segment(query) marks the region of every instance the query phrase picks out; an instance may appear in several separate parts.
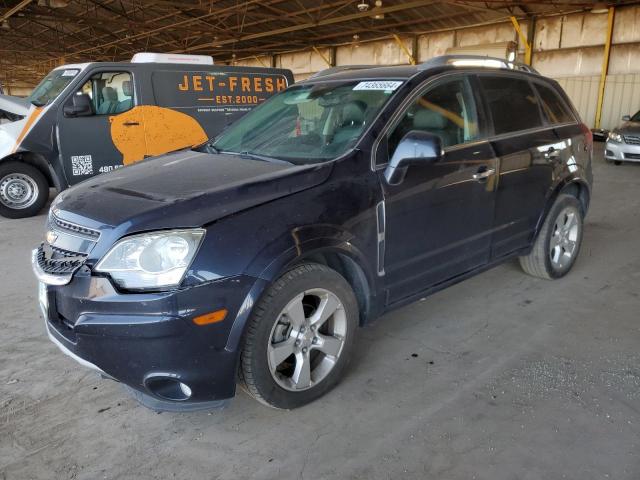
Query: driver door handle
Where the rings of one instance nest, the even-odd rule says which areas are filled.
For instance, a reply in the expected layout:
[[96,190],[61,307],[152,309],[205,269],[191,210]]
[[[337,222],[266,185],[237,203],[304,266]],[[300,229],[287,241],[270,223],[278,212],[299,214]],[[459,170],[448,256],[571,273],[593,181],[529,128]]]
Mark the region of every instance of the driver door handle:
[[495,169],[485,169],[487,170],[480,171],[474,174],[473,174],[472,178],[477,181],[481,181],[484,180],[494,174],[495,174]]
[[139,122],[126,122],[122,124],[125,126],[138,126],[140,125]]

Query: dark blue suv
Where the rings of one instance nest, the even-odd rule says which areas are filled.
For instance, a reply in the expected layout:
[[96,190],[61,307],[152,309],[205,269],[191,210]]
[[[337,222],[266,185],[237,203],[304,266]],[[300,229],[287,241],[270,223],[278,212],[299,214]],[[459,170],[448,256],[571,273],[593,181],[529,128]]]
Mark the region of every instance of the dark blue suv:
[[40,282],[40,301],[51,340],[74,359],[122,383],[143,403],[155,409],[182,410],[210,407],[234,395],[237,381],[255,398],[276,408],[295,408],[318,398],[335,385],[347,367],[358,327],[386,312],[517,256],[525,272],[547,279],[562,277],[571,269],[579,252],[591,188],[592,137],[558,84],[521,65],[463,57],[440,57],[420,66],[334,69],[288,88],[233,124],[216,139],[197,148],[173,152],[89,180],[58,195],[51,208],[45,242],[33,253],[33,268]]

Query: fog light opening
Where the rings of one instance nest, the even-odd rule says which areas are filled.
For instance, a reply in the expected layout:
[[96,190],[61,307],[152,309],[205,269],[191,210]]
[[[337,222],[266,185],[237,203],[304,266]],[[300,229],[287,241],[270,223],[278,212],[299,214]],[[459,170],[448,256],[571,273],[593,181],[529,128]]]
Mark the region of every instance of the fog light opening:
[[173,377],[161,376],[155,376],[147,379],[145,383],[148,390],[156,396],[166,400],[175,401],[181,401],[188,400],[192,395],[192,390],[188,385]]

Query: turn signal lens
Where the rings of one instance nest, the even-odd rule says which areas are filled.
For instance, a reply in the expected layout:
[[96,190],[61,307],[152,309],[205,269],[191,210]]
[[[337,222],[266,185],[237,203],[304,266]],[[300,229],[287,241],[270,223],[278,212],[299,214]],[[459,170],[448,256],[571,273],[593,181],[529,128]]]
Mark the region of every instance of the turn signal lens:
[[197,325],[202,326],[223,321],[225,319],[228,312],[227,309],[223,309],[216,311],[193,318],[193,322]]

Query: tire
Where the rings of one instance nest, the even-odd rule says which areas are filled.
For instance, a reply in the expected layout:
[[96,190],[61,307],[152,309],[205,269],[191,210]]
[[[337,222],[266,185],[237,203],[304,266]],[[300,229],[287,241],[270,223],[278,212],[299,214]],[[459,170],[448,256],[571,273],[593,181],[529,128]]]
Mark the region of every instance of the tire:
[[571,195],[560,194],[550,210],[529,254],[519,257],[520,264],[524,271],[530,275],[545,279],[554,279],[562,277],[570,271],[579,253],[583,234],[583,214],[581,205],[577,198]]
[[239,374],[241,384],[249,394],[262,403],[278,409],[293,409],[314,401],[332,389],[342,376],[351,356],[359,315],[357,302],[353,291],[347,281],[335,271],[321,264],[307,263],[296,266],[288,271],[271,285],[253,309],[248,325],[241,354]]
[[17,161],[9,161],[0,164],[0,215],[7,218],[15,219],[31,217],[38,214],[47,202],[49,195],[49,185],[44,175],[36,168],[29,164]]

